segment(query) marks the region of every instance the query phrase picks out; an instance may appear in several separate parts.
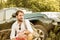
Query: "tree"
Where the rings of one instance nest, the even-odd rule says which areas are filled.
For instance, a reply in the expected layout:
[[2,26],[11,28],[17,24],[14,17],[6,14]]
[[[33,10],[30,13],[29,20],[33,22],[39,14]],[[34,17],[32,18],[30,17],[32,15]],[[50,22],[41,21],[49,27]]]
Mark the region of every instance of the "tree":
[[2,3],[1,5],[2,7],[0,8],[4,7],[2,8],[9,7],[21,7],[30,9],[35,12],[44,12],[48,11],[51,12],[49,11],[56,12],[60,11],[60,3],[59,5],[60,1],[60,0],[7,0],[6,4],[4,4],[4,6],[2,6]]

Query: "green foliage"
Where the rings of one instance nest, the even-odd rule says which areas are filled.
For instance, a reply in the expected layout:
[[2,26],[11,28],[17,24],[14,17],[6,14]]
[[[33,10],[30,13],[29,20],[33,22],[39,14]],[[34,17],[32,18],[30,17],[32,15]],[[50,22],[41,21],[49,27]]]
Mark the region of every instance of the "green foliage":
[[[58,11],[60,12],[60,3],[59,5],[60,1],[60,0],[7,0],[7,2],[4,2],[0,3],[1,6],[0,9],[2,8],[9,7],[22,7],[30,9],[35,12],[37,11],[38,12],[44,11],[42,12],[49,11],[57,12],[55,11],[59,12]],[[4,5],[3,6],[3,4],[4,4]]]
[[60,40],[60,26],[54,26],[56,27],[52,30],[50,30],[48,37],[47,36],[46,40]]

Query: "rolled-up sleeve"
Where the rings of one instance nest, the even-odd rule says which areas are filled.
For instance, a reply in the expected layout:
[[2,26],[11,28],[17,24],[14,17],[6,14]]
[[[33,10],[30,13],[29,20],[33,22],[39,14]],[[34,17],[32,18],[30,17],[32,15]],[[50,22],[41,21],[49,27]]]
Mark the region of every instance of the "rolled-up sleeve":
[[28,19],[26,21],[25,19],[27,27],[30,32],[33,33],[33,30],[31,25]]
[[14,25],[12,25],[10,37],[10,39],[15,38],[15,30]]

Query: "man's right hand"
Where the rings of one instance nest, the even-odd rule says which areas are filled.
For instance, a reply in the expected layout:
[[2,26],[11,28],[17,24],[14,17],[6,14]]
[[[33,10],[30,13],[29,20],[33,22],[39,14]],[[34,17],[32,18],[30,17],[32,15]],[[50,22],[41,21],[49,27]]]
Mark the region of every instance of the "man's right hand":
[[28,35],[30,33],[27,29],[26,31],[25,29],[24,34]]
[[16,38],[12,38],[12,40],[16,40]]

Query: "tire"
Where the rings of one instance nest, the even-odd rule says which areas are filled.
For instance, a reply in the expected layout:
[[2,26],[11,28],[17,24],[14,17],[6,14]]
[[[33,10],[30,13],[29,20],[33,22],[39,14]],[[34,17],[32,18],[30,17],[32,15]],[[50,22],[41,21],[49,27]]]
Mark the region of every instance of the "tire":
[[45,40],[48,34],[47,33],[46,29],[41,25],[32,25],[34,26],[33,29],[34,27],[37,33],[36,35],[40,35],[39,36],[34,38],[34,40]]

